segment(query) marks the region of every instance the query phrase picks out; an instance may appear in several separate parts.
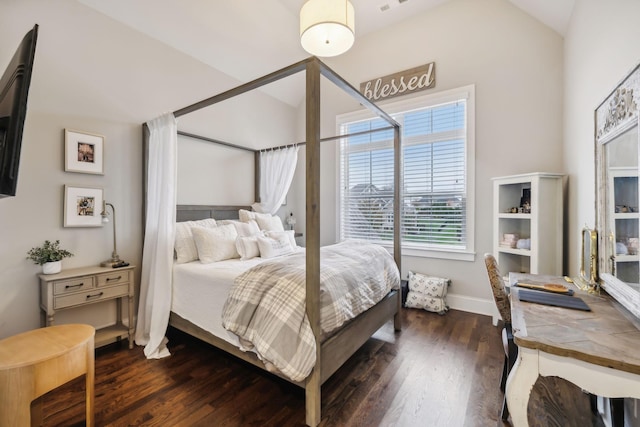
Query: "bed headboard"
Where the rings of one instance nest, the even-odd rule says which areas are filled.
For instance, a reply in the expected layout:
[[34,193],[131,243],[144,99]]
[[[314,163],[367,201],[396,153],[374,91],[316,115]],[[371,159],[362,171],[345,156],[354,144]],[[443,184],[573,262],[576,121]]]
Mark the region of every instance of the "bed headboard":
[[181,222],[213,218],[217,220],[238,219],[238,211],[241,209],[251,210],[251,206],[239,206],[217,205],[177,205],[176,210],[176,222]]

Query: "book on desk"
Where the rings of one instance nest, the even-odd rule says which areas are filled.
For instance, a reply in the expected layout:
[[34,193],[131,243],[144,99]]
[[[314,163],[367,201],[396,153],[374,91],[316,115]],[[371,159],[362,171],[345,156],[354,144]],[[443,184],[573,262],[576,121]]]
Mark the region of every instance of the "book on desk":
[[524,287],[516,285],[519,287],[518,296],[521,302],[530,302],[547,305],[573,309],[587,311],[591,311],[590,307],[579,297],[573,295],[573,293],[569,294],[565,294],[550,292],[542,290],[525,289]]

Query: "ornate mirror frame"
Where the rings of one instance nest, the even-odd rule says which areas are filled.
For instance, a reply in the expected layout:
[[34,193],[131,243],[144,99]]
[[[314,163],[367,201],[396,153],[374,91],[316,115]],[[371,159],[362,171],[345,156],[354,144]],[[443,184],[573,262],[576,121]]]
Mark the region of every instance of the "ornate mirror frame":
[[[597,254],[598,261],[597,266],[601,286],[614,298],[637,317],[640,317],[640,291],[617,277],[616,267],[620,251],[617,247],[618,239],[613,232],[609,231],[618,211],[613,195],[613,171],[609,172],[607,154],[607,145],[631,130],[638,127],[640,87],[640,65],[638,65],[620,82],[610,94],[597,108],[595,112],[596,206]],[[635,171],[637,183],[637,170],[640,163],[636,158]],[[628,212],[638,212],[638,206],[634,206]],[[640,218],[640,214],[630,215],[633,220]],[[639,237],[636,230],[635,238]],[[636,200],[638,200],[638,195],[636,190]]]

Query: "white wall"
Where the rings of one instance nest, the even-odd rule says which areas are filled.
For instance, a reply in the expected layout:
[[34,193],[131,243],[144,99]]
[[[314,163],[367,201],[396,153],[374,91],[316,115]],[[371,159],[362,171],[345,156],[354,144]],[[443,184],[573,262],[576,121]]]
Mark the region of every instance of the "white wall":
[[616,86],[640,61],[640,27],[635,20],[640,13],[640,3],[628,0],[615,0],[604,2],[593,0],[576,0],[569,30],[565,38],[565,67],[564,90],[565,95],[564,146],[565,169],[571,177],[569,188],[569,262],[572,274],[577,275],[579,270],[580,231],[585,224],[595,228],[595,169],[594,146],[594,111]]
[[[3,0],[0,4],[0,67],[7,63],[25,32],[37,22],[41,27],[29,103],[17,197],[0,200],[0,332],[1,337],[39,326],[37,278],[38,268],[25,259],[26,251],[46,239],[58,239],[77,256],[64,261],[64,268],[97,264],[111,253],[111,230],[62,228],[62,189],[64,184],[101,186],[118,210],[119,251],[124,258],[139,265],[141,253],[142,215],[142,156],[140,124],[166,111],[172,111],[239,84],[233,79],[70,0]],[[451,0],[442,6],[385,30],[358,38],[353,49],[339,57],[324,61],[356,87],[360,82],[433,61],[437,64],[437,86],[432,92],[476,84],[476,262],[459,262],[407,257],[403,260],[403,275],[408,268],[453,278],[452,294],[467,300],[489,301],[490,295],[481,255],[491,250],[491,177],[533,171],[566,171],[569,175],[569,273],[576,274],[578,266],[579,229],[586,223],[593,224],[593,109],[639,59],[638,27],[633,20],[640,6],[634,1],[578,0],[564,47],[562,37],[504,0]],[[64,173],[62,137],[65,127],[105,134],[105,176]],[[323,244],[335,240],[335,149],[331,143],[323,145],[322,218]],[[358,108],[330,93],[323,100],[323,136],[335,133],[334,116]],[[304,176],[304,148],[289,203],[282,211],[295,213],[303,232]],[[301,140],[303,105],[296,113],[299,119],[296,128],[283,130],[282,139]],[[111,312],[94,308],[86,314],[92,323],[102,322]],[[272,108],[277,119],[287,120],[292,112],[278,104]],[[215,194],[212,203],[244,203],[244,199],[226,200],[227,196]],[[216,180],[235,169],[230,161],[211,178]],[[222,132],[220,137],[239,137],[239,144],[247,141],[244,135]],[[190,119],[179,119],[180,126],[191,126]],[[193,124],[193,131],[202,131],[199,124]]]
[[[569,216],[568,239],[570,243],[569,259],[572,275],[577,275],[579,271],[580,241],[580,230],[585,224],[595,228],[595,198],[594,111],[616,86],[640,61],[640,27],[637,23],[637,18],[640,14],[640,3],[632,0],[612,0],[605,2],[594,0],[576,0],[569,30],[565,38],[565,70],[564,87],[565,99],[564,122],[564,149],[565,170],[570,174],[569,197]],[[639,402],[628,399],[624,402],[626,407],[625,426],[640,426],[640,419],[635,408]]]
[[[40,326],[38,279],[40,268],[25,259],[29,248],[40,245],[46,239],[60,239],[63,246],[76,255],[63,261],[63,269],[97,264],[111,256],[112,244],[111,223],[103,228],[63,228],[63,188],[65,184],[102,187],[107,200],[113,203],[117,210],[118,251],[123,259],[139,266],[141,261],[143,220],[142,215],[142,123],[156,117],[166,111],[174,111],[239,84],[236,80],[106,17],[72,0],[1,0],[0,5],[0,70],[4,69],[25,33],[37,22],[40,27],[23,141],[17,196],[0,200],[0,338]],[[103,176],[64,172],[63,132],[66,127],[105,135],[105,172]],[[114,303],[94,306],[78,311],[60,312],[56,319],[58,323],[85,321],[99,327],[114,322]],[[279,103],[270,107],[275,118],[291,114],[290,108],[283,108]],[[180,129],[192,123],[184,118],[178,120]],[[256,116],[256,110],[244,107],[243,114]],[[269,103],[263,95],[257,103],[262,106]],[[233,169],[233,163],[227,163],[227,173]],[[194,126],[194,131],[205,128]]]
[[[253,152],[179,135],[178,142],[178,155],[177,204],[250,205],[254,202],[255,173]],[[210,107],[200,111],[178,119],[180,130],[185,129],[192,133],[242,147],[254,149],[278,146],[298,142],[295,138],[296,120],[296,109],[257,91],[241,96],[238,101],[223,101],[214,108]],[[279,215],[284,216],[284,210]]]
[[[179,129],[191,133],[242,147],[253,149],[269,148],[298,142],[296,131],[297,123],[297,109],[258,90],[253,90],[178,118]],[[254,153],[184,136],[178,136],[178,183],[177,200],[178,204],[240,205],[249,206],[254,202],[255,186]],[[221,93],[222,89],[208,93],[202,93],[197,101]],[[279,210],[278,215],[283,219],[288,211],[285,206]],[[235,88],[240,82],[224,87],[224,91]]]
[[252,152],[222,146],[198,139],[179,136],[178,145],[177,204],[226,205],[237,205],[248,206],[253,203],[254,189],[254,156]]
[[[403,256],[402,273],[405,277],[409,269],[452,278],[449,302],[454,307],[489,313],[493,305],[482,254],[492,251],[491,231],[492,217],[492,188],[491,177],[537,171],[563,172],[562,127],[563,40],[559,35],[505,0],[452,0],[435,9],[383,30],[357,39],[353,49],[338,58],[328,58],[323,61],[357,88],[361,82],[421,65],[432,61],[436,61],[436,87],[431,93],[472,84],[476,84],[476,205],[475,220],[476,256],[474,262],[453,261]],[[322,186],[321,212],[323,244],[335,240],[335,216],[336,160],[334,144],[325,144],[322,148]],[[332,121],[330,126],[323,122],[323,131],[335,133],[335,115],[358,109],[353,103],[335,102],[332,94],[322,100],[323,105],[330,104]]]

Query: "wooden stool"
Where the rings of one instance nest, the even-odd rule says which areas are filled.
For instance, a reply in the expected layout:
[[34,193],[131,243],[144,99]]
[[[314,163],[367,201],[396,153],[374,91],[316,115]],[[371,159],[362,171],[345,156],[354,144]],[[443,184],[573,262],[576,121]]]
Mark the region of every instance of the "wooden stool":
[[[94,426],[94,340],[95,330],[92,326],[80,324],[67,324],[33,330],[0,340],[0,409],[0,427],[42,425],[41,396],[79,376],[86,374],[86,426]],[[33,412],[30,407],[33,400]]]

